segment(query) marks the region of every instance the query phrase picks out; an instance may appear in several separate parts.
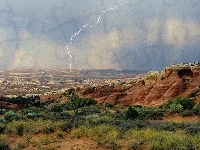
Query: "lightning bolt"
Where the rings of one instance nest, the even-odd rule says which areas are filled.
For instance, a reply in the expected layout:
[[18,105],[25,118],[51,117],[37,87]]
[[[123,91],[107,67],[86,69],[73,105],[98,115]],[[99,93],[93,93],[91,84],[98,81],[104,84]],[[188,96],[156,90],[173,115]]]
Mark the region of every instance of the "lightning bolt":
[[66,45],[66,48],[68,52],[69,58],[70,56],[70,61],[69,68],[72,69],[72,61],[73,57],[71,53],[70,52],[69,48],[72,44],[73,43],[73,39],[80,34],[83,29],[88,27],[91,28],[92,28],[96,25],[100,23],[101,19],[101,17],[105,15],[107,12],[112,11],[116,9],[122,5],[127,3],[125,3],[124,1],[124,3],[120,3],[120,4],[110,8],[106,10],[101,11],[99,14],[98,19],[96,19],[95,23],[91,24],[85,24],[77,31],[79,32],[75,32],[70,38],[70,41],[68,45]]

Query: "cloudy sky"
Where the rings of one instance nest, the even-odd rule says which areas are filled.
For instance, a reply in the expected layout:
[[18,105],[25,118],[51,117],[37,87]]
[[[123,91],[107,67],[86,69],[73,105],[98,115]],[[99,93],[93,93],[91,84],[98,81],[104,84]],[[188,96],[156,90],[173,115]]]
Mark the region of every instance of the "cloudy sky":
[[200,0],[105,0],[0,0],[0,69],[47,68],[63,69],[72,67],[78,69],[122,69],[145,70],[162,70],[164,66],[176,63],[200,61]]

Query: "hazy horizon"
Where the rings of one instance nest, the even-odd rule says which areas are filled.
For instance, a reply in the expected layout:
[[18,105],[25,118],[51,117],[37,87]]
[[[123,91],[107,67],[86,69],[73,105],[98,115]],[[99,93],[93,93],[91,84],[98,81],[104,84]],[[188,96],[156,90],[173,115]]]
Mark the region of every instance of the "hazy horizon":
[[200,0],[151,0],[147,1],[143,0],[77,0],[75,1],[65,0],[1,0],[0,5],[0,70],[33,69],[69,69],[70,67],[73,69],[114,69],[137,70],[163,70],[165,66],[178,63],[196,62],[200,60]]

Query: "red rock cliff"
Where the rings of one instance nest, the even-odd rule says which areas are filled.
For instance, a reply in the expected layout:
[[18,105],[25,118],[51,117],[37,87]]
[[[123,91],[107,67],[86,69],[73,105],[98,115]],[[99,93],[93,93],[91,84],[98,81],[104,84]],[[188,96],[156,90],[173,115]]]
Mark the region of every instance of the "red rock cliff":
[[[99,103],[105,104],[108,103],[120,105],[133,105],[138,104],[136,105],[151,106],[160,106],[164,104],[168,99],[173,98],[180,96],[189,96],[193,92],[195,92],[200,84],[200,64],[183,64],[179,65],[173,65],[165,68],[165,70],[160,73],[158,72],[150,72],[146,75],[144,79],[140,79],[133,87],[129,88],[125,85],[110,87],[100,87],[87,93],[85,90],[83,95],[89,96],[97,99]],[[193,97],[196,101],[200,101],[200,96]]]

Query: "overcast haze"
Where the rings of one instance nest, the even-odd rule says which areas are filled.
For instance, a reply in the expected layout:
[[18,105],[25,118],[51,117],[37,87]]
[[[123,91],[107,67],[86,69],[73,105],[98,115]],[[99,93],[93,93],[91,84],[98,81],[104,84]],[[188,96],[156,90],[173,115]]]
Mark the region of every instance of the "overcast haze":
[[[176,63],[200,61],[200,0],[107,0],[0,0],[0,69],[47,68],[58,69],[62,69],[69,68],[72,62],[72,68],[81,69],[121,69],[144,70],[162,70],[164,66]],[[73,38],[72,43],[67,51],[66,45],[70,43],[70,37],[80,30],[82,28],[81,32]],[[112,10],[107,10],[116,6],[120,6]],[[88,27],[81,28],[87,23]],[[100,15],[101,17],[98,23],[97,22]],[[105,9],[106,13],[102,13]]]

